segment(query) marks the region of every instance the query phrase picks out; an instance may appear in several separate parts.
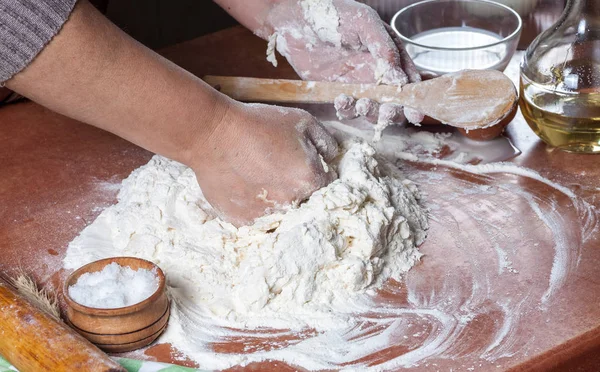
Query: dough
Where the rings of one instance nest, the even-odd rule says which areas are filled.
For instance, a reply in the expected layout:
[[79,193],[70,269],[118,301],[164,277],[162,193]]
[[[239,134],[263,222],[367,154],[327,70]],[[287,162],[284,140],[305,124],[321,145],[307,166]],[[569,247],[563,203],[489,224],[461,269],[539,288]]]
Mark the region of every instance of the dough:
[[205,336],[216,331],[217,326],[236,328],[276,327],[291,329],[326,329],[336,322],[350,320],[353,301],[370,301],[370,293],[389,278],[398,278],[418,261],[421,255],[416,248],[425,238],[428,225],[426,212],[419,204],[420,195],[415,185],[384,159],[377,157],[371,145],[351,140],[342,143],[341,155],[330,165],[339,174],[339,179],[314,193],[308,201],[285,212],[261,217],[253,225],[239,228],[213,217],[192,170],[183,165],[159,156],[135,171],[123,183],[117,204],[107,209],[70,244],[63,265],[71,270],[91,261],[111,256],[136,256],[156,262],[165,272],[172,302],[172,313],[169,329],[163,341],[170,341],[183,350],[196,351]]

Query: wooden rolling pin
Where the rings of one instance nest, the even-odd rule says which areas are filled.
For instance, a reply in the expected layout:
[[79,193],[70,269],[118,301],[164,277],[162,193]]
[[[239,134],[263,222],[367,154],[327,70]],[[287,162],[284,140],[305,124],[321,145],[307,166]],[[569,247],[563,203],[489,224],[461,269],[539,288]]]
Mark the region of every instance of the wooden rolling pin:
[[110,358],[95,346],[64,324],[54,319],[31,304],[6,284],[0,281],[0,354],[5,358],[21,372],[38,372],[43,371],[64,372],[79,371],[104,372],[127,372],[124,368]]
[[501,72],[493,70],[466,70],[422,82],[406,85],[400,89],[394,86],[369,84],[352,84],[274,79],[266,79],[239,77],[205,76],[204,80],[210,85],[236,100],[245,101],[285,103],[332,103],[342,93],[357,99],[367,98],[383,103],[395,103],[418,110],[425,115],[451,126],[471,130],[490,127],[500,122],[515,110],[518,100],[517,90],[511,80]]

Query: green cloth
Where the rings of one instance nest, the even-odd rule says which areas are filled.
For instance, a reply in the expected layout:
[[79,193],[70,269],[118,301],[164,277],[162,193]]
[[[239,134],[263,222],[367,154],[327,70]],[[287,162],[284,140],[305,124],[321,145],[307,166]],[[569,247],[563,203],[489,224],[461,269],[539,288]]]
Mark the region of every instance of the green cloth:
[[[113,358],[129,372],[208,372],[201,370],[162,363],[144,361],[122,358]],[[13,372],[18,370],[0,356],[0,372]]]

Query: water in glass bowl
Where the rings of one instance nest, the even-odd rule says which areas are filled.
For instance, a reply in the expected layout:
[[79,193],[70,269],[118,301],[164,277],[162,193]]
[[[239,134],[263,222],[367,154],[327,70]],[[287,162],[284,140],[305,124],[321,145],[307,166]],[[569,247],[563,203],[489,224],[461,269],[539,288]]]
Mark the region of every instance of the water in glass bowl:
[[440,75],[466,69],[504,69],[507,45],[505,43],[501,43],[487,47],[485,46],[497,43],[504,39],[499,35],[489,31],[471,27],[451,27],[436,29],[417,34],[410,39],[421,46],[410,44],[406,46],[407,51],[417,66],[422,71]]

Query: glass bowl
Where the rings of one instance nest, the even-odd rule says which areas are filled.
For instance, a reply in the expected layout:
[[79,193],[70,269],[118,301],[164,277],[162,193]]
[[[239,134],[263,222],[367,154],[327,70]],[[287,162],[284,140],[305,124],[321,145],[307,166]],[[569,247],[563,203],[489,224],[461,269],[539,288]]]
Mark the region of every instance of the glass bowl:
[[404,43],[407,51],[424,77],[433,77],[466,69],[492,69],[503,71],[510,61],[517,47],[522,28],[522,20],[517,12],[505,5],[486,0],[425,0],[406,7],[396,13],[391,22],[392,27]]

